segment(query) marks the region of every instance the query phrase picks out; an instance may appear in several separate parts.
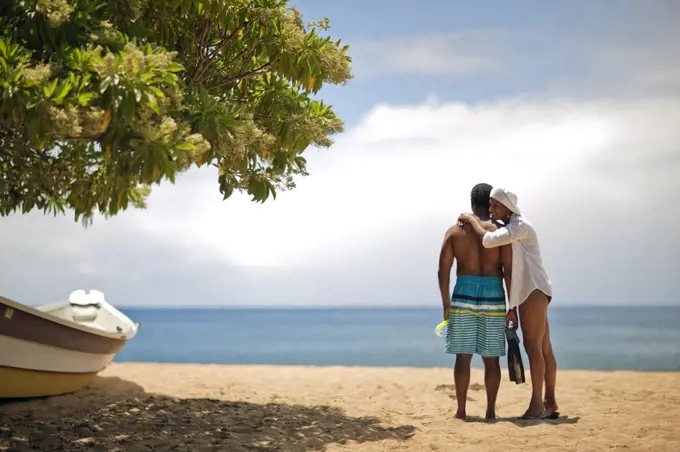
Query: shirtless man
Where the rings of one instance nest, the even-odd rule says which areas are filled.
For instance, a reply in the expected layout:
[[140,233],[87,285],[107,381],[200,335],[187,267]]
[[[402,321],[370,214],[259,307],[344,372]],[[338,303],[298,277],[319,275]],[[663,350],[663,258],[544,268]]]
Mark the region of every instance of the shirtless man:
[[[454,378],[458,408],[455,417],[459,419],[466,419],[466,400],[470,377],[470,367],[473,354],[478,354],[482,357],[485,368],[485,384],[487,395],[486,419],[495,419],[495,404],[501,380],[499,357],[506,354],[505,320],[506,308],[503,284],[504,268],[511,268],[512,252],[510,247],[485,248],[470,226],[458,224],[448,229],[445,235],[440,254],[438,276],[442,302],[444,319],[449,321],[446,336],[446,353],[455,354]],[[489,220],[489,196],[492,188],[489,184],[476,184],[471,191],[471,206],[481,225],[488,231],[494,231],[498,228]],[[456,263],[456,282],[452,296],[450,292],[450,275],[454,259]]]

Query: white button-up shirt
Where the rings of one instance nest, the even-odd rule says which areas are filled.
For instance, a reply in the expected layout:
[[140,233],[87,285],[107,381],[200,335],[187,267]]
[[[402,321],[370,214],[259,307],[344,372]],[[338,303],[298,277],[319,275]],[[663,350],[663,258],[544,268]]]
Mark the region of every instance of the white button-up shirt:
[[537,233],[529,221],[521,216],[513,214],[508,224],[504,227],[500,227],[495,231],[487,231],[482,239],[482,243],[485,248],[498,247],[511,244],[513,256],[512,261],[512,267],[511,288],[509,298],[510,308],[514,308],[524,302],[535,289],[542,291],[548,296],[552,297],[552,283],[543,267]]

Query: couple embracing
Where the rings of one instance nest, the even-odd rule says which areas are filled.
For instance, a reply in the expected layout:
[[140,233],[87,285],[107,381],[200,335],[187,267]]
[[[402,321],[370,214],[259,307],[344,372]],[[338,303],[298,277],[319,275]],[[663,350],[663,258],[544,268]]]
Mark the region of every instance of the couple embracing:
[[[506,355],[506,327],[511,324],[516,328],[519,322],[531,372],[532,395],[528,408],[520,419],[553,419],[559,416],[555,393],[557,363],[551,345],[547,309],[552,297],[551,281],[543,268],[537,234],[530,222],[522,216],[515,193],[483,183],[475,185],[471,192],[471,213],[460,214],[457,224],[447,230],[440,253],[438,277],[443,306],[444,320],[448,320],[446,335],[446,352],[456,355],[454,370],[455,389],[458,406],[456,417],[464,420],[466,416],[466,402],[472,355],[477,354],[482,357],[485,369],[485,386],[487,394],[487,419],[495,419],[495,404],[501,380],[499,357]],[[452,296],[450,290],[450,272],[456,261],[456,281]],[[507,289],[509,306],[506,312],[504,281]]]

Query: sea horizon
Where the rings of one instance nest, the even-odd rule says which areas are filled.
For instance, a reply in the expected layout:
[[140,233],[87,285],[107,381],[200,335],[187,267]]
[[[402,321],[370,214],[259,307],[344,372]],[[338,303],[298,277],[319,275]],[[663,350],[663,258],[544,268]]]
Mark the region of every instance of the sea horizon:
[[[451,367],[455,357],[444,353],[444,339],[435,335],[434,328],[441,320],[441,307],[317,307],[245,307],[161,307],[119,308],[134,321],[141,325],[138,333],[115,358],[114,362],[141,362],[258,365],[358,366],[433,368]],[[680,306],[660,306],[652,309],[635,306],[554,306],[549,309],[552,342],[560,369],[603,370],[680,371]],[[473,366],[482,367],[481,357],[474,356]],[[505,368],[507,358],[503,357],[500,361]]]
[[[391,308],[401,309],[426,310],[441,310],[441,307],[436,305],[379,305],[381,304],[369,305],[364,304],[352,305],[347,304],[339,305],[242,305],[237,304],[227,305],[129,305],[115,304],[114,306],[120,310],[139,310],[150,309],[167,310],[174,309],[197,310],[256,310],[264,309],[283,310],[295,309],[306,310],[320,310],[327,309],[340,310],[344,309],[351,310],[358,310],[365,309],[369,310]],[[643,310],[653,308],[675,308],[680,309],[680,304],[674,304],[670,303],[666,304],[661,303],[642,306],[638,304],[559,304],[549,307],[549,310],[560,309],[572,309],[576,308],[585,309],[622,308],[631,308]]]

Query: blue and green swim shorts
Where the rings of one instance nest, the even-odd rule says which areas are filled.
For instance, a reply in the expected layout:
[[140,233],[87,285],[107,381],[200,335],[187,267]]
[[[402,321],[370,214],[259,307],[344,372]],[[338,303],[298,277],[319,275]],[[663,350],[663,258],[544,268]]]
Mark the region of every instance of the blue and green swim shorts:
[[452,354],[477,354],[484,357],[496,357],[505,356],[506,352],[505,319],[506,311],[505,294],[502,277],[468,276],[457,276],[450,306],[449,320],[447,328],[445,352]]

